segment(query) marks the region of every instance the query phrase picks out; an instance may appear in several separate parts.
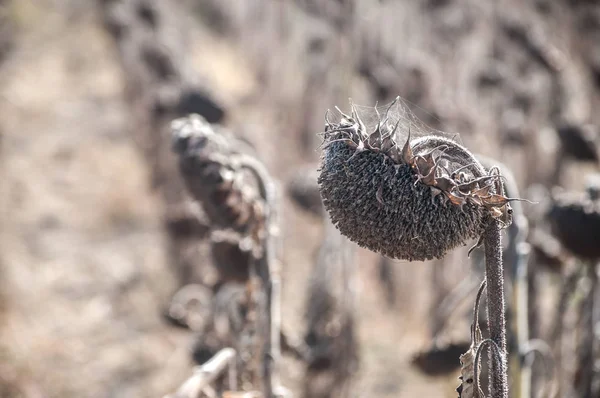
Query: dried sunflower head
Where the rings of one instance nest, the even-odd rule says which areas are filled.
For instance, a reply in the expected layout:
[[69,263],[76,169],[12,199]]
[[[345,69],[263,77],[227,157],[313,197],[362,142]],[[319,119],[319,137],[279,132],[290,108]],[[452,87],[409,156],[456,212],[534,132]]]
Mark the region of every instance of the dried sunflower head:
[[405,109],[397,99],[380,113],[377,108],[369,108],[374,121],[369,127],[368,112],[352,104],[351,116],[340,112],[339,122],[327,121],[324,134],[324,149],[318,182],[325,207],[332,221],[343,234],[360,245],[389,257],[408,260],[427,260],[444,256],[447,251],[481,236],[488,222],[494,217],[510,224],[510,199],[503,196],[501,177],[495,172],[488,173],[468,150],[452,139],[434,134],[426,134],[416,137],[414,120],[407,118]]
[[561,192],[553,194],[553,202],[548,212],[548,217],[551,227],[553,233],[565,248],[580,258],[594,260],[600,259],[600,247],[599,243],[600,229],[600,201],[591,199],[588,194],[569,192]]
[[565,123],[557,127],[557,131],[562,147],[562,152],[563,156],[575,159],[581,161],[591,161],[597,163],[600,159],[596,142],[598,134],[597,129],[592,125],[578,125]]
[[433,376],[441,376],[453,373],[460,369],[460,363],[455,359],[459,357],[470,348],[471,342],[457,342],[448,344],[441,346],[434,345],[427,350],[419,352],[413,356],[411,361],[412,365],[416,366],[419,370],[425,374]]

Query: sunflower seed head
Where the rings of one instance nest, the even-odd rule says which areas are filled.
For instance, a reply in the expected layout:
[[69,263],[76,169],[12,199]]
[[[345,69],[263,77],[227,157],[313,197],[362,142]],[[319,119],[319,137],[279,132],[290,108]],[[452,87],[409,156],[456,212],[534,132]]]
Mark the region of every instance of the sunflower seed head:
[[343,234],[360,245],[389,257],[410,260],[424,260],[441,257],[449,250],[479,236],[483,231],[486,209],[469,203],[463,204],[462,210],[459,206],[442,206],[441,195],[434,197],[430,188],[423,184],[414,184],[415,176],[409,165],[401,165],[397,168],[390,162],[383,162],[386,155],[367,150],[355,155],[354,149],[339,141],[329,147],[324,156],[319,182],[324,203],[333,222]]
[[[409,260],[424,260],[443,257],[448,250],[480,236],[489,221],[496,217],[506,228],[512,221],[512,213],[509,202],[517,199],[505,197],[501,177],[497,169],[491,168],[489,174],[468,150],[453,140],[438,135],[426,134],[413,139],[412,120],[395,118],[389,111],[396,101],[388,107],[383,116],[374,108],[377,119],[370,131],[352,103],[351,117],[337,109],[341,116],[339,122],[327,121],[324,135],[324,152],[318,181],[325,208],[341,232],[360,245],[390,257]],[[401,145],[397,143],[401,137],[399,127],[402,120],[406,138]]]
[[[459,158],[464,149],[452,141],[436,137],[422,138],[412,141],[410,135],[401,147],[393,140],[398,123],[378,123],[376,129],[370,134],[364,130],[364,123],[354,120],[359,117],[354,110],[351,116],[343,115],[339,123],[330,123],[326,128],[325,138],[326,144],[318,180],[324,204],[333,222],[343,234],[360,245],[389,257],[410,260],[425,260],[442,257],[449,250],[478,237],[483,231],[490,213],[485,207],[467,200],[465,195],[457,191],[450,192],[458,183],[447,174],[443,174],[442,167],[450,169],[469,165],[473,159],[461,162]],[[476,167],[464,167],[464,175],[472,179],[481,176]],[[446,152],[451,156],[446,159],[442,157]]]

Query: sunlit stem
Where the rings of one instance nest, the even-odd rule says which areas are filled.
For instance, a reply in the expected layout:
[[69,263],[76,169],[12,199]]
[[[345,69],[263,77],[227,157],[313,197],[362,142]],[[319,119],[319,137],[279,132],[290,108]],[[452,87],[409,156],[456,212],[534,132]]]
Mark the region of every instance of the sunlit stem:
[[484,242],[486,269],[488,321],[491,340],[495,342],[500,351],[501,361],[495,361],[492,354],[490,354],[490,398],[508,398],[508,386],[506,357],[507,353],[506,336],[504,282],[500,222],[496,220],[492,220],[484,233]]

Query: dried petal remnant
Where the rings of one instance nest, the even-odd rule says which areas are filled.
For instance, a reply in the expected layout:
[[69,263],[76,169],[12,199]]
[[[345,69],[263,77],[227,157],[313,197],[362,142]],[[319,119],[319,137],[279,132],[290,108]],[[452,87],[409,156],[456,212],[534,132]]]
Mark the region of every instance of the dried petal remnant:
[[345,236],[360,245],[389,257],[408,260],[427,260],[444,256],[447,251],[480,236],[492,216],[510,224],[510,199],[502,196],[502,183],[499,175],[488,174],[468,150],[452,140],[438,136],[425,136],[411,140],[410,133],[406,142],[398,143],[398,123],[389,123],[387,119],[379,120],[376,127],[369,132],[353,107],[352,116],[343,114],[339,123],[328,122],[324,133],[325,146],[319,180],[323,202],[333,222]]

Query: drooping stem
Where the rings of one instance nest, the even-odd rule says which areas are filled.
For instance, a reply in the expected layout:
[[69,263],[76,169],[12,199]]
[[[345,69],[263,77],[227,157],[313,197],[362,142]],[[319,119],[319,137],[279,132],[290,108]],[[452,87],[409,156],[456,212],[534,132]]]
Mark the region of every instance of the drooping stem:
[[[278,369],[280,354],[280,275],[279,203],[278,188],[263,163],[245,152],[239,141],[220,129],[216,131],[207,121],[198,115],[191,115],[186,118],[177,119],[172,123],[173,135],[173,149],[179,156],[180,173],[191,196],[199,202],[215,227],[240,233],[251,243],[253,254],[250,260],[251,282],[258,277],[260,288],[250,288],[251,301],[259,305],[258,317],[255,321],[259,331],[261,356],[257,360],[261,365],[257,368],[262,385],[262,395],[266,398],[273,398],[277,392],[282,390],[279,384]],[[255,177],[255,181],[247,181],[241,176],[249,174]],[[259,195],[252,194],[248,187],[255,185]]]
[[[511,354],[508,358],[510,373],[511,386],[514,398],[531,398],[531,379],[532,375],[530,366],[526,366],[523,356],[524,350],[528,345],[530,329],[529,320],[529,289],[528,276],[530,272],[528,262],[530,248],[526,240],[529,228],[522,204],[518,202],[511,202],[513,223],[507,228],[508,242],[504,255],[506,274],[509,285],[507,286],[506,294],[512,294],[512,302],[509,297],[509,307],[506,312],[507,320],[507,347]],[[503,184],[504,194],[509,197],[521,197],[514,174],[509,167],[496,160],[476,153],[477,158],[487,170],[498,167],[503,178]]]
[[500,225],[498,221],[492,220],[484,233],[484,238],[486,269],[487,293],[487,303],[490,337],[496,344],[500,350],[501,361],[495,361],[490,353],[490,393],[491,398],[508,398],[508,386],[506,357],[507,353],[506,344],[505,297],[504,296],[504,282]]
[[280,333],[281,329],[281,295],[280,260],[281,242],[279,238],[279,229],[280,201],[277,187],[264,166],[253,158],[246,156],[240,156],[240,166],[256,175],[261,197],[267,202],[267,213],[265,221],[265,228],[266,236],[263,240],[263,255],[256,264],[257,270],[265,295],[261,326],[263,337],[262,367],[263,391],[265,398],[273,398],[281,388],[279,376],[279,362],[281,355]]

